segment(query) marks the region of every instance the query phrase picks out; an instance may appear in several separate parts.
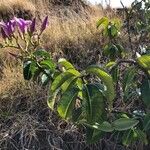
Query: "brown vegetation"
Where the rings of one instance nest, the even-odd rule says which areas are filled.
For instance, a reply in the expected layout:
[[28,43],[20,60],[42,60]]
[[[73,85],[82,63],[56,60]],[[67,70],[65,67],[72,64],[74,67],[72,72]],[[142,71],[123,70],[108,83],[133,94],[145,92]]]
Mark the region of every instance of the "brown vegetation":
[[[1,49],[0,56],[0,76],[0,129],[0,144],[2,149],[12,150],[15,149],[26,149],[35,150],[40,149],[47,150],[51,149],[76,150],[81,150],[85,149],[94,150],[98,150],[108,148],[116,147],[117,150],[123,148],[111,142],[112,139],[107,140],[103,139],[98,143],[94,145],[88,145],[85,143],[84,134],[82,134],[82,129],[78,129],[74,126],[59,119],[56,114],[50,111],[46,103],[48,87],[44,88],[36,83],[28,83],[23,79],[22,72],[22,67],[20,62],[18,62],[8,55],[9,48],[7,51]],[[101,61],[101,45],[104,39],[100,38],[100,33],[96,28],[96,20],[104,15],[102,9],[95,6],[89,6],[81,0],[29,0],[0,0],[0,18],[7,19],[14,15],[25,18],[31,18],[34,16],[38,17],[39,21],[46,15],[49,15],[49,26],[43,36],[43,45],[45,49],[50,51],[56,60],[60,57],[65,57],[79,68],[83,68],[90,64],[96,63]]]

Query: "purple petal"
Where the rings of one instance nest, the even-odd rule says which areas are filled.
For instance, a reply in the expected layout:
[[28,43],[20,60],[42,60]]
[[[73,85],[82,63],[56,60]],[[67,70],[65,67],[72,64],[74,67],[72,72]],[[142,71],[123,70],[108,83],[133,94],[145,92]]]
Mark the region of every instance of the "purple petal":
[[17,18],[15,17],[14,19],[17,25],[22,33],[25,33],[26,28],[29,23],[30,22],[28,22],[21,18]]
[[30,32],[32,35],[35,30],[36,20],[36,18],[34,18],[30,26]]
[[46,16],[41,26],[41,33],[46,29],[48,22],[48,16]]
[[8,23],[0,22],[1,31],[3,39],[4,38],[11,36],[10,35],[10,31],[8,25]]
[[9,36],[13,34],[14,30],[14,28],[10,20],[7,24],[7,32]]
[[11,23],[14,28],[16,24],[16,21],[14,20],[10,20]]
[[31,20],[26,20],[25,22],[26,26],[30,26],[32,22]]

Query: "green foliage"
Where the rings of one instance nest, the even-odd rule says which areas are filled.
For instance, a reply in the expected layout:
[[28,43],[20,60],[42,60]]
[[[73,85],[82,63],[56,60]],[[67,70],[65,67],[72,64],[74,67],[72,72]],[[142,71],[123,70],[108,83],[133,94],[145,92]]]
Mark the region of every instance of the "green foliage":
[[32,73],[31,68],[32,62],[31,61],[27,61],[23,63],[23,71],[24,79],[26,80],[30,80],[32,77]]
[[110,107],[109,108],[111,109],[113,101],[113,100],[115,97],[115,93],[114,89],[113,80],[111,76],[107,73],[103,70],[105,69],[103,69],[98,66],[89,66],[86,70],[87,73],[90,73],[95,75],[99,78],[100,78],[103,83],[104,83],[106,87],[106,91],[104,91],[106,97],[108,101]]
[[147,107],[150,107],[150,97],[148,96],[150,93],[150,80],[148,79],[143,79],[141,86],[141,95],[142,99]]
[[137,59],[138,62],[140,66],[146,69],[146,70],[150,70],[150,55],[148,54],[146,55],[144,55],[138,58]]
[[104,116],[102,116],[105,111],[104,98],[101,91],[97,85],[91,84],[86,84],[88,85],[84,85],[83,90],[83,104],[84,102],[83,106],[84,104],[83,110],[86,114],[86,116],[85,117],[88,123],[93,123],[98,122],[103,119],[101,118]]
[[104,35],[109,39],[109,43],[105,45],[104,46],[103,50],[103,54],[108,57],[112,60],[116,60],[114,59],[118,57],[120,58],[124,57],[124,48],[120,44],[115,41],[119,35],[120,33],[121,25],[121,21],[118,19],[116,19],[109,21],[109,19],[105,17],[101,18],[103,19],[98,20],[97,24],[97,28],[102,27],[103,27],[103,32],[102,30],[103,35]]
[[[63,58],[59,59],[56,63],[49,53],[42,49],[38,49],[40,34],[35,44],[29,34],[22,33],[29,37],[30,37],[28,43],[24,38],[26,45],[25,50],[19,46],[21,59],[23,63],[23,74],[25,80],[30,80],[32,79],[43,85],[49,85],[49,94],[47,102],[48,106],[54,111],[57,111],[61,118],[67,121],[71,121],[77,125],[81,125],[85,128],[87,143],[93,143],[97,141],[109,132],[114,133],[118,133],[122,135],[122,143],[127,146],[128,146],[134,142],[139,141],[146,145],[148,141],[150,127],[150,116],[149,112],[150,104],[150,54],[141,55],[139,52],[139,57],[135,58],[136,51],[133,51],[133,55],[126,54],[125,50],[118,40],[121,30],[122,25],[118,19],[111,20],[105,17],[104,17],[97,22],[97,28],[103,27],[102,33],[108,42],[103,45],[103,53],[107,58],[105,64],[92,65],[83,70],[77,70],[75,66]],[[144,21],[149,21],[150,18],[147,16],[146,20],[138,20],[138,31],[140,32],[144,29],[146,33],[150,31],[149,28]],[[133,10],[140,9],[141,12],[141,3],[135,3],[133,6]],[[145,15],[149,13],[149,1],[144,1],[146,9]],[[127,10],[127,19],[130,19],[132,12]],[[6,36],[2,30],[5,41],[6,40]],[[129,32],[129,39],[131,42],[130,36]],[[128,107],[132,104],[132,108]],[[140,103],[137,108],[137,103]],[[44,22],[44,29],[46,24]]]
[[76,100],[78,95],[79,90],[80,89],[76,88],[72,87],[74,88],[69,89],[63,93],[63,94],[58,105],[58,106],[57,110],[60,116],[65,119],[70,119],[72,118],[72,114],[75,107]]
[[120,131],[122,131],[130,129],[137,125],[139,122],[138,120],[127,118],[121,118],[119,119],[114,121],[112,124],[115,130]]

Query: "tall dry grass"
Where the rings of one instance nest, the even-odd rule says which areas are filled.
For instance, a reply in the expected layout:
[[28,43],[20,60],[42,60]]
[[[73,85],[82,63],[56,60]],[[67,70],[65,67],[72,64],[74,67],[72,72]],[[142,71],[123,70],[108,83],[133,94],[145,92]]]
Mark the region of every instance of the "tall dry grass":
[[31,18],[31,16],[35,14],[35,7],[31,1],[27,0],[0,0],[0,19],[4,19],[5,20],[14,16],[14,15],[20,17],[26,18],[27,19]]
[[[36,83],[24,81],[22,71],[22,64],[10,57],[8,53],[11,49],[0,51],[1,73],[2,77],[0,77],[0,126],[2,130],[0,133],[0,143],[1,147],[9,150],[16,149],[47,149],[51,148],[58,149],[73,149],[77,150],[84,149],[88,149],[92,148],[97,149],[102,143],[87,146],[85,142],[84,135],[74,126],[61,120],[57,117],[55,113],[51,112],[47,106],[47,87],[42,87]],[[8,2],[0,0],[0,14],[6,13],[9,16],[13,14],[15,9],[22,10],[30,10],[31,13],[37,12],[36,16],[40,14],[39,19],[40,21],[45,15],[49,15],[49,25],[43,35],[42,40],[43,47],[51,53],[56,61],[59,57],[65,57],[75,65],[79,69],[84,68],[88,65],[101,61],[101,48],[102,40],[100,31],[96,29],[96,21],[104,15],[103,10],[94,6],[86,9],[84,7],[75,5],[71,6],[53,6],[49,1],[33,0],[29,1],[25,0],[9,0]],[[71,141],[67,140],[71,138]]]

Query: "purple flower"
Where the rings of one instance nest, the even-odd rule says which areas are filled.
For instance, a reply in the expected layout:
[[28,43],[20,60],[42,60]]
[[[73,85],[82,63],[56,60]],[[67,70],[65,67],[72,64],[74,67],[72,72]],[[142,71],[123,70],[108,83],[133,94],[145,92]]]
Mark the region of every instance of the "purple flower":
[[12,33],[13,35],[14,29],[12,26],[12,23],[9,21],[8,23],[0,22],[1,29],[2,35],[5,39],[7,35],[7,37],[11,37]]
[[33,34],[34,30],[35,32],[36,19],[35,17],[32,21],[31,25],[30,26],[30,32],[29,30],[30,34]]
[[6,30],[9,37],[10,36],[12,35],[14,31],[14,27],[11,21],[10,20],[7,24]]
[[41,33],[46,29],[48,22],[48,17],[47,15],[43,21],[42,25],[41,26]]
[[15,29],[16,24],[15,20],[14,19],[9,21],[10,23],[11,21],[12,27],[14,27]]
[[27,20],[25,20],[21,18],[17,18],[15,17],[14,19],[21,32],[24,34],[26,31],[28,27],[32,22],[33,21]]

